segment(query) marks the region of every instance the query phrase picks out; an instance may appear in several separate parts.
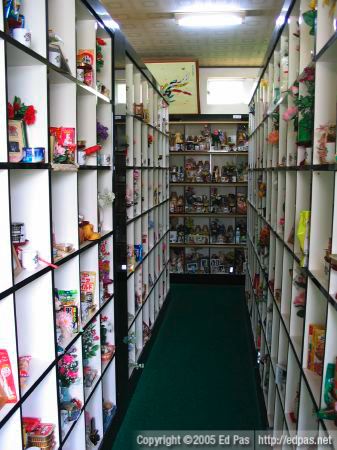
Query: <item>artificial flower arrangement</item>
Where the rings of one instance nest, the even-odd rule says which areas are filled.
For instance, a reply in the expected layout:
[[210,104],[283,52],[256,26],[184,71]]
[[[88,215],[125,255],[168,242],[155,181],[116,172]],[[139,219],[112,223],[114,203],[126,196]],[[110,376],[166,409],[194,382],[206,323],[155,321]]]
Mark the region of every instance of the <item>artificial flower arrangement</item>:
[[99,337],[97,334],[95,324],[96,321],[93,321],[87,328],[83,334],[82,338],[82,342],[83,348],[82,346],[83,354],[83,361],[87,361],[96,356],[97,351],[99,348],[99,344],[98,346],[97,341],[99,341]]
[[115,194],[107,189],[106,188],[103,192],[99,192],[98,195],[98,202],[99,206],[103,208],[112,205],[113,202],[115,198]]
[[102,50],[102,47],[106,46],[106,42],[104,39],[97,37],[96,40],[96,68],[97,72],[100,72],[104,65],[104,58]]
[[112,324],[107,315],[101,315],[100,327],[101,333],[101,357],[102,361],[109,361],[113,357],[115,350],[115,346],[112,344],[108,342],[108,335],[112,333]]
[[337,358],[335,358],[333,363],[328,362],[326,366],[326,370],[324,384],[324,402],[326,406],[325,408],[321,408],[317,413],[317,417],[320,419],[334,421],[335,425],[337,424],[337,412],[336,408],[337,400],[337,388],[335,380],[337,379]]
[[109,136],[109,130],[107,126],[102,125],[98,120],[96,129],[97,133],[97,143],[100,144],[104,143],[108,138]]
[[295,98],[295,105],[297,106],[299,114],[298,123],[298,143],[304,144],[312,142],[312,135],[314,123],[314,107],[315,85],[315,67],[305,67],[303,75],[299,78],[299,82],[305,84],[307,91],[307,95],[300,95]]
[[277,145],[279,142],[279,112],[274,112],[271,117],[272,119],[273,130],[268,134],[267,138],[267,142],[272,145]]
[[294,130],[297,131],[298,129],[298,107],[296,106],[296,99],[298,98],[299,90],[299,83],[297,80],[289,89],[288,91],[289,95],[294,99],[295,105],[289,106],[287,110],[283,113],[282,117],[284,121],[290,122],[288,121],[294,120]]
[[9,156],[9,161],[17,163],[21,161],[26,162],[44,162],[45,153],[45,149],[41,147],[33,148],[28,147],[26,128],[28,126],[34,125],[36,120],[36,111],[33,105],[25,105],[19,97],[15,96],[12,104],[9,101],[7,105],[8,121]]
[[36,120],[36,111],[33,105],[28,105],[28,106],[23,103],[19,97],[15,96],[12,104],[8,101],[8,120],[23,120],[24,123],[29,126],[34,124]]
[[310,27],[310,35],[314,36],[315,34],[315,26],[317,15],[317,9],[316,11],[317,4],[317,0],[311,0],[309,6],[310,9],[304,12],[302,15],[304,23]]
[[272,145],[277,145],[279,142],[279,132],[278,130],[274,130],[269,133],[267,138],[267,142]]
[[318,140],[317,147],[319,159],[321,164],[334,163],[336,159],[336,125],[332,124],[328,124],[326,125],[320,126],[317,130],[320,135]]
[[77,358],[76,349],[74,348],[67,353],[62,356],[58,363],[58,377],[61,387],[69,388],[78,381],[79,377],[79,364]]
[[84,332],[82,338],[83,365],[84,385],[85,387],[90,388],[96,378],[98,373],[97,369],[92,368],[90,364],[90,360],[96,356],[98,351],[100,347],[98,343],[100,338],[97,334],[96,329],[96,320],[94,320],[87,328]]

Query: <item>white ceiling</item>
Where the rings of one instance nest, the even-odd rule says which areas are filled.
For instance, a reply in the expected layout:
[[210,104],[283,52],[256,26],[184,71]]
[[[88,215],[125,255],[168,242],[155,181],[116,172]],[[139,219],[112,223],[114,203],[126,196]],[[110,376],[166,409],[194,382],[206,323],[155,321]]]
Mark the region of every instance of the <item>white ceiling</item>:
[[[119,24],[122,30],[139,55],[144,58],[154,58],[158,59],[187,57],[198,59],[201,66],[261,66],[277,18],[281,10],[283,0],[239,0],[235,2],[220,0],[101,0],[112,16]],[[205,10],[220,11],[225,8],[230,9],[234,7],[246,10],[246,17],[243,25],[222,29],[202,30],[185,28],[178,26],[174,18],[173,14],[177,12],[189,12],[201,7]]]

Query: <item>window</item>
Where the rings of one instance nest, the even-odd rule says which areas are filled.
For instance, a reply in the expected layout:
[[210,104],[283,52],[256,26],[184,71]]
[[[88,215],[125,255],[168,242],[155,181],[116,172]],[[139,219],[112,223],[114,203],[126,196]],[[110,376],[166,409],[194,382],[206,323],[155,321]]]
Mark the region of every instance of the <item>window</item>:
[[126,83],[122,81],[116,81],[116,103],[119,104],[125,104],[126,102]]
[[251,89],[252,79],[232,78],[208,78],[207,83],[207,104],[212,105],[248,104]]

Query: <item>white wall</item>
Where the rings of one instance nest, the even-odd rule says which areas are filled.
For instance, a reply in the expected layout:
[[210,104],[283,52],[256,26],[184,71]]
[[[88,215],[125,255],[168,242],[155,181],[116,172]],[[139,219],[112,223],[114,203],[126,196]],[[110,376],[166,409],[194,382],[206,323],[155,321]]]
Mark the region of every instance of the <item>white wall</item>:
[[199,68],[199,82],[200,104],[200,110],[201,114],[248,114],[248,104],[228,105],[207,105],[207,79],[210,77],[219,78],[223,77],[236,78],[247,78],[245,85],[245,92],[249,101],[251,98],[260,69],[258,68]]

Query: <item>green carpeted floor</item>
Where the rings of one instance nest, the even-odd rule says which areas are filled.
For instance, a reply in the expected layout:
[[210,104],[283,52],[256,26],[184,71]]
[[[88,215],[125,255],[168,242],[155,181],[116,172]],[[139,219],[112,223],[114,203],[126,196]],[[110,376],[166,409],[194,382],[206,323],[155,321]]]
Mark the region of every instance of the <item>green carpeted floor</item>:
[[177,284],[172,286],[170,303],[137,387],[112,450],[127,450],[132,448],[131,438],[134,431],[155,429],[172,430],[180,429],[209,430],[231,429],[236,430],[265,429],[264,413],[259,396],[259,388],[255,375],[252,345],[243,287],[206,285]]

